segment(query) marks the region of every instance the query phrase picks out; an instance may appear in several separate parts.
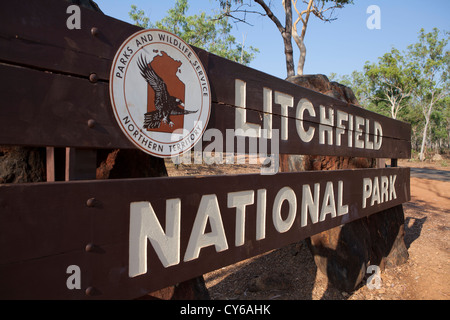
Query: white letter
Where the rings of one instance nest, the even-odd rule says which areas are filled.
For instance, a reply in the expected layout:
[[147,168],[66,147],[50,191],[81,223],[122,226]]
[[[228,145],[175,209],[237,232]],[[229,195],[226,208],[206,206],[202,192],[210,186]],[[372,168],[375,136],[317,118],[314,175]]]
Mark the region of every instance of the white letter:
[[330,213],[332,218],[336,217],[336,206],[334,196],[334,192],[333,183],[330,181],[327,183],[322,204],[321,214],[320,217],[320,221],[324,221],[326,217],[326,215]]
[[288,140],[288,109],[289,107],[293,107],[294,100],[293,96],[288,95],[280,92],[275,91],[275,103],[280,104],[281,106],[281,139],[284,140]]
[[379,205],[380,201],[380,190],[378,177],[374,177],[373,186],[372,196],[371,199],[371,204],[369,205],[373,206],[375,202],[376,201]]
[[345,128],[346,128],[342,123],[343,120],[348,121],[348,113],[343,112],[339,110],[337,112],[337,119],[336,138],[336,145],[339,146],[341,145],[341,135],[345,133]]
[[262,136],[266,139],[271,139],[272,137],[272,90],[264,87],[263,90],[263,108],[264,112],[263,127],[263,132]]
[[338,181],[338,216],[339,216],[349,213],[348,204],[344,206],[343,205],[343,181]]
[[358,148],[364,148],[364,140],[360,140],[360,138],[362,135],[362,128],[359,126],[364,125],[364,118],[357,116],[355,116],[355,147]]
[[381,148],[382,142],[382,135],[383,133],[382,128],[380,123],[375,121],[374,124],[374,148],[375,150],[379,150]]
[[389,184],[387,176],[382,176],[381,179],[381,184],[380,201],[383,202],[384,202],[389,200],[388,195],[388,184]]
[[[294,221],[296,216],[297,204],[296,196],[293,190],[288,187],[283,187],[277,194],[274,201],[273,210],[273,221],[275,228],[279,233],[283,233],[288,231],[291,227]],[[289,204],[289,212],[288,216],[286,220],[282,220],[281,214],[281,210],[282,204],[286,199]]]
[[315,111],[312,104],[308,99],[304,98],[299,101],[297,105],[296,116],[296,127],[298,134],[302,141],[306,142],[310,142],[313,138],[315,130],[315,128],[311,127],[306,132],[303,125],[303,115],[305,110],[308,110],[309,114],[313,117],[315,117],[316,116]]
[[68,14],[72,14],[66,21],[66,25],[69,30],[77,29],[81,29],[81,17],[80,8],[76,5],[71,5],[67,7],[66,13]]
[[301,221],[301,226],[303,227],[307,225],[307,216],[308,210],[310,213],[310,217],[313,224],[318,222],[319,212],[319,202],[320,184],[315,182],[314,187],[314,201],[311,192],[310,186],[307,184],[303,185],[302,192],[302,198]]
[[371,194],[372,192],[372,180],[369,178],[364,178],[363,181],[363,199],[362,208],[366,208],[366,201]]
[[328,134],[328,145],[332,145],[333,143],[333,131],[332,131],[334,123],[334,109],[330,108],[329,107],[328,114],[328,119],[326,118],[325,107],[321,105],[320,108],[320,115],[319,136],[319,144],[325,144],[325,132],[329,133]]
[[257,207],[256,228],[256,240],[260,240],[265,238],[266,224],[266,205],[267,190],[265,189],[259,189],[257,192]]
[[349,123],[348,136],[348,147],[352,147],[353,145],[353,115],[349,114],[349,118],[348,125]]
[[228,208],[236,208],[236,216],[235,239],[235,246],[240,246],[244,244],[245,240],[245,209],[247,205],[254,204],[254,192],[252,189],[247,191],[234,192],[228,193]]
[[366,149],[373,149],[374,143],[371,141],[369,141],[369,134],[370,136],[369,129],[369,119],[366,119],[365,137],[365,145]]
[[180,236],[181,214],[181,199],[170,199],[166,201],[166,234],[162,228],[150,202],[132,202],[130,205],[130,223],[129,246],[129,277],[133,277],[147,273],[147,239],[149,239],[164,267],[167,267],[178,264],[180,260]]
[[397,198],[396,193],[395,187],[396,175],[392,176],[391,174],[389,177],[389,186],[390,184],[389,191],[389,200],[395,199]]
[[[217,252],[223,251],[228,249],[228,246],[226,238],[218,202],[217,198],[215,194],[203,195],[201,200],[194,223],[185,255],[184,260],[186,262],[198,258],[200,251],[200,249],[214,244]],[[210,222],[211,232],[205,234],[204,232],[209,219]]]
[[260,125],[246,122],[246,82],[235,78],[235,123],[236,135],[239,135],[253,137],[260,137]]

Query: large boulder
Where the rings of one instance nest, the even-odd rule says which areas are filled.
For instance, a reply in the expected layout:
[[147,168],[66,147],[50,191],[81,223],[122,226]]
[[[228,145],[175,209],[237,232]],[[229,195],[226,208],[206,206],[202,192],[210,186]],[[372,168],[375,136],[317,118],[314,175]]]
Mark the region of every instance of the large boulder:
[[0,146],[0,183],[15,183],[38,182],[46,181],[46,175],[45,158],[46,160],[45,148],[24,147],[16,146]]
[[346,86],[336,82],[331,82],[325,75],[319,74],[315,74],[313,75],[292,76],[285,79],[288,81],[309,89],[320,92],[331,97],[341,100],[345,102],[360,106],[358,101],[352,89]]
[[[330,283],[336,288],[349,292],[354,290],[364,279],[368,265],[378,265],[382,271],[386,267],[392,267],[404,263],[408,258],[408,252],[404,240],[404,215],[402,205],[398,206],[320,233],[307,239],[308,246],[314,257],[315,262],[319,270],[326,275]],[[301,86],[314,90],[356,106],[360,106],[352,90],[347,87],[335,82],[330,82],[325,75],[305,75],[292,77],[287,80]],[[309,155],[303,157],[302,162],[305,170],[328,170],[362,168],[376,168],[376,160],[371,158],[351,157],[319,156]],[[288,162],[291,169],[296,167]]]

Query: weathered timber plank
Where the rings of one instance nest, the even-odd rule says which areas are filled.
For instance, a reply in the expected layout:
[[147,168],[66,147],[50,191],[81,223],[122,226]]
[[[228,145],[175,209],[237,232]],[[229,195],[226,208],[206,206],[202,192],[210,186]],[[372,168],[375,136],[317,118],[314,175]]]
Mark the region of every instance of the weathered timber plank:
[[[141,29],[89,10],[82,9],[84,25],[103,25],[108,27],[101,28],[101,36],[93,36],[88,27],[80,30],[71,30],[55,27],[66,22],[67,17],[63,10],[65,4],[60,1],[56,4],[62,8],[54,12],[63,12],[59,15],[50,15],[48,20],[41,19],[34,28],[27,28],[27,19],[20,19],[15,15],[5,15],[5,36],[0,38],[0,44],[4,44],[4,50],[0,50],[0,59],[10,62],[34,67],[41,69],[88,77],[90,73],[96,73],[99,79],[107,81],[109,77],[111,62],[117,49],[128,35]],[[410,140],[410,126],[369,111],[353,106],[311,90],[307,89],[214,55],[199,49],[194,48],[208,72],[213,94],[212,100],[230,105],[235,105],[235,78],[247,82],[247,96],[246,103],[248,109],[263,111],[263,87],[294,96],[294,107],[301,98],[306,98],[313,102],[317,117],[313,118],[306,113],[306,118],[314,122],[318,122],[320,104],[330,107],[336,107],[353,115],[371,119],[383,123],[384,135],[405,140]],[[32,6],[26,6],[23,15],[37,16],[42,17],[48,15],[45,10],[41,12],[45,6]],[[282,115],[280,105],[273,101],[273,114]],[[8,5],[10,10],[17,12],[20,1]],[[289,108],[289,117],[295,118],[295,108]],[[35,53],[30,56],[29,51]],[[42,39],[43,35],[47,37]]]
[[[111,109],[108,84],[104,82],[91,83],[86,79],[65,76],[12,65],[0,64],[0,73],[9,79],[0,89],[0,95],[3,100],[0,110],[0,144],[88,148],[134,148],[119,129]],[[383,136],[383,141],[380,150],[371,150],[352,147],[348,147],[347,138],[348,130],[341,136],[342,146],[318,144],[319,123],[305,117],[304,124],[307,131],[310,125],[316,132],[315,139],[307,143],[300,139],[296,128],[297,122],[295,118],[287,117],[288,140],[280,140],[279,153],[330,155],[348,155],[378,157],[387,157],[410,158],[410,142]],[[235,116],[237,108],[228,105],[213,103],[208,129],[215,128],[221,131],[224,138],[226,137],[226,129],[235,129]],[[250,109],[245,111],[247,115],[247,121],[263,126],[264,113]],[[272,128],[281,132],[282,117],[273,113],[272,120]],[[374,138],[371,133],[368,138],[372,142]],[[205,141],[202,148],[207,146],[209,142]],[[233,150],[237,151],[237,141]],[[354,135],[354,129],[349,132]],[[223,147],[225,152],[225,139]]]
[[[92,83],[86,79],[71,77],[15,66],[0,64],[0,74],[9,81],[3,81],[0,91],[2,102],[0,106],[0,143],[12,145],[101,148],[135,148],[120,131],[111,110],[107,83],[100,82]],[[94,125],[90,127],[89,120],[95,120]]]
[[[252,175],[131,179],[100,181],[84,181],[7,185],[0,186],[1,211],[0,216],[0,298],[5,299],[29,298],[34,299],[69,299],[98,298],[129,299],[197,276],[224,266],[305,238],[320,232],[410,200],[409,179],[409,168],[384,168],[311,172],[281,173],[274,176]],[[133,277],[129,277],[130,229],[130,203],[149,201],[163,230],[167,230],[166,213],[166,203],[167,199],[180,199],[180,263],[164,268],[152,244],[148,242],[147,272]],[[200,248],[198,258],[187,259],[185,254],[190,241],[194,222],[205,214],[212,215],[211,207],[201,209],[201,203],[212,198],[217,199],[218,214],[214,224],[224,231],[227,248],[218,248],[213,244]],[[303,192],[305,185],[312,193],[312,199],[316,193],[314,184],[318,184],[318,213],[322,218],[314,224],[304,208],[306,197]],[[71,265],[78,265],[81,270],[82,286],[80,290],[68,290],[66,286],[66,268]],[[245,220],[237,211],[236,206],[230,205],[230,198],[234,192],[253,193],[253,201],[245,206]],[[346,206],[347,212],[333,217],[331,211],[327,213],[327,204],[339,211]],[[99,295],[86,296],[84,292],[91,285]],[[286,199],[286,189],[290,189],[296,202]],[[364,185],[364,178],[374,184],[369,195],[369,185]],[[304,215],[308,218],[305,226],[301,222]],[[207,227],[203,232],[207,234],[212,230]],[[332,194],[329,185],[334,186]],[[208,225],[213,222],[209,216]],[[387,181],[383,188],[383,178]]]
[[[81,13],[81,29],[69,30],[65,24],[70,15],[65,12],[70,3],[58,0],[47,0],[33,1],[19,0],[5,3],[0,13],[0,61],[32,67],[38,69],[80,76],[88,78],[91,73],[96,73],[99,80],[108,80],[111,63],[117,49],[127,37],[141,28],[93,11],[80,7]],[[98,33],[94,36],[91,31],[93,27],[97,28]]]

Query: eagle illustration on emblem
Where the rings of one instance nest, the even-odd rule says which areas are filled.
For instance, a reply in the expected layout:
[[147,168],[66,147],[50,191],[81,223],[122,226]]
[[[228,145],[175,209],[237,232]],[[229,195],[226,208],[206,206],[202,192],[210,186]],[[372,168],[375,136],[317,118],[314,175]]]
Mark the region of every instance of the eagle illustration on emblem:
[[172,128],[174,124],[169,116],[184,115],[195,113],[199,110],[191,111],[185,109],[184,102],[180,99],[170,95],[165,82],[155,71],[152,67],[150,63],[147,62],[146,58],[141,55],[137,62],[139,68],[142,76],[149,85],[154,90],[154,105],[156,110],[145,113],[143,128],[148,129],[160,128],[161,122],[168,124]]

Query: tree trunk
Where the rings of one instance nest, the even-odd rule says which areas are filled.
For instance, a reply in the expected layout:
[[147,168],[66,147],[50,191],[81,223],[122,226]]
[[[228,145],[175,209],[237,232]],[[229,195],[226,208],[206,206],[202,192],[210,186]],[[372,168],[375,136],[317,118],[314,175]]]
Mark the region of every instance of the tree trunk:
[[297,35],[294,34],[294,39],[300,51],[300,56],[298,61],[297,70],[297,75],[301,76],[302,74],[303,76],[303,71],[305,63],[306,55],[306,47],[302,38]]
[[[425,120],[425,126],[424,128],[422,141],[420,154],[419,157],[420,161],[423,161],[424,159],[424,152],[427,134],[429,122],[431,114],[433,104],[431,102],[427,111],[428,112],[424,112]],[[433,100],[433,97],[432,98]]]
[[[292,35],[300,51],[300,56],[298,61],[297,70],[297,75],[303,75],[303,71],[305,63],[306,55],[306,47],[304,43],[304,40],[311,11],[311,7],[313,4],[313,0],[310,0],[307,7],[306,11],[306,15],[304,20],[302,19],[301,14],[296,7],[296,3],[294,1],[294,6],[297,13],[298,17],[293,26],[292,31]],[[297,30],[297,23],[301,20],[303,25],[302,30],[300,37]]]
[[297,69],[297,74],[299,75],[303,75],[303,73],[306,57],[306,48],[304,44],[304,41],[301,41],[302,45],[300,48],[300,55],[298,64]]
[[290,0],[284,0],[285,18],[285,29],[284,34],[282,34],[285,50],[286,63],[287,73],[287,77],[294,76],[295,74],[293,54],[292,37],[292,5]]
[[422,141],[421,146],[419,158],[420,161],[424,161],[424,152],[426,140],[426,138],[428,127],[428,121],[429,123],[428,119],[425,124],[424,130],[423,133]]
[[281,34],[284,43],[287,74],[287,78],[295,75],[294,64],[293,59],[292,34],[292,5],[290,0],[283,0],[283,4],[285,12],[285,26],[283,27],[279,20],[273,13],[269,7],[264,0],[253,0],[261,6],[266,13],[269,18],[273,21]]

